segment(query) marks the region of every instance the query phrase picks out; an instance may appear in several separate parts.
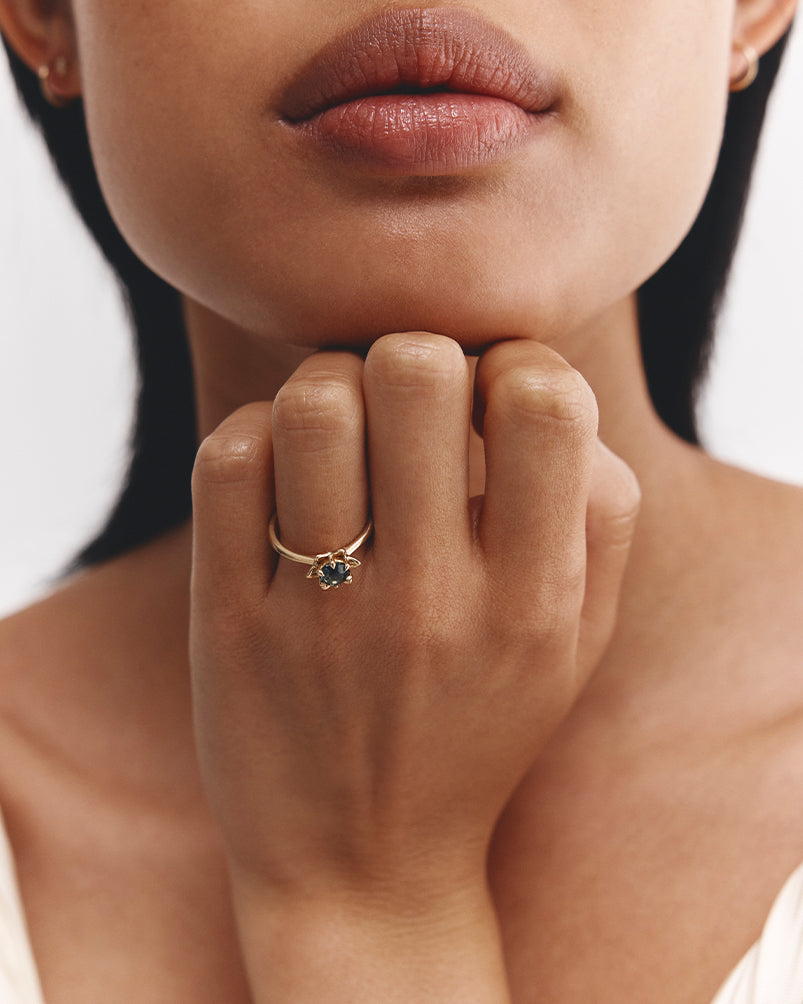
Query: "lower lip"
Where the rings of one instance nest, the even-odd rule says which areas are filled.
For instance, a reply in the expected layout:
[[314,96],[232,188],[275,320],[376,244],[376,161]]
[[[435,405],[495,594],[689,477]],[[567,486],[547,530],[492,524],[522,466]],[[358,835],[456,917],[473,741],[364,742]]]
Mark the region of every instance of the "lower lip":
[[394,94],[362,97],[326,110],[293,126],[303,136],[339,159],[348,161],[376,173],[410,176],[437,176],[457,174],[504,160],[533,138],[538,126],[548,118],[548,113],[529,113],[511,102],[490,96],[453,92]]

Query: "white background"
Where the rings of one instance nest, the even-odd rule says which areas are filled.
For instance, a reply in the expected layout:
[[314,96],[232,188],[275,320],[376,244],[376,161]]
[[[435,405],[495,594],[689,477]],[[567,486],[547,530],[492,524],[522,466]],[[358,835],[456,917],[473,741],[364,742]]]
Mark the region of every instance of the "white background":
[[[18,109],[4,59],[0,61],[0,615],[32,600],[102,522],[124,469],[134,383],[127,332],[116,291],[94,247],[84,234],[53,177],[38,140]],[[713,453],[762,473],[803,484],[803,312],[803,112],[803,28],[794,35],[773,100],[760,155],[759,169],[701,416],[705,443]]]

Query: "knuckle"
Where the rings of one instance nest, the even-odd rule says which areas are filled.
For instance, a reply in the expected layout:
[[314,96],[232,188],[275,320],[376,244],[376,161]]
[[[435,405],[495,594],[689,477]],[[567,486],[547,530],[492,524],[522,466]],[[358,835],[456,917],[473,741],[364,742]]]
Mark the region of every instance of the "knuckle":
[[586,578],[586,568],[585,555],[579,556],[568,562],[558,570],[543,570],[536,588],[536,601],[533,608],[536,625],[545,626],[549,635],[571,630],[576,624],[585,590]]
[[560,610],[552,610],[549,615],[544,617],[539,625],[536,637],[539,652],[551,657],[561,659],[574,648],[576,638],[579,626],[574,616]]
[[578,634],[582,606],[580,597],[575,594],[562,595],[553,584],[542,590],[531,605],[528,618],[533,646],[544,656],[556,656],[561,657],[573,648]]
[[512,604],[507,604],[497,611],[488,625],[488,631],[494,649],[500,651],[533,652],[537,644],[537,632],[533,625],[534,618],[531,606],[524,613],[519,606]]
[[[462,608],[446,601],[436,581],[427,582],[423,577],[394,590],[391,595],[389,605],[393,611],[393,617],[388,617],[383,605],[376,612],[394,648],[405,648],[412,652],[415,660],[447,666],[456,648],[460,647],[469,630]],[[415,633],[410,635],[409,624],[415,624]],[[396,642],[399,635],[403,638],[403,642]]]
[[315,453],[329,448],[334,441],[359,429],[361,422],[361,407],[349,384],[340,379],[329,376],[316,376],[288,381],[277,393],[273,406],[273,423],[274,437],[277,441],[283,438],[297,451]]
[[436,390],[446,384],[465,377],[467,370],[466,360],[460,346],[450,338],[421,332],[383,336],[371,347],[365,363],[366,378],[370,381],[401,390],[414,389],[419,392],[429,386]]
[[516,418],[524,418],[530,421],[544,421],[553,422],[586,434],[596,434],[598,419],[597,403],[592,390],[582,376],[576,371],[568,367],[546,370],[527,367],[517,367],[500,374],[497,380],[496,392],[506,409]]
[[592,493],[589,499],[587,526],[589,536],[593,538],[602,538],[611,547],[629,547],[633,536],[640,511],[641,499],[641,491],[637,478],[629,466],[623,461],[611,454],[611,461],[608,473],[608,480],[603,491]]
[[641,505],[642,494],[640,485],[636,476],[630,467],[622,461],[619,465],[620,471],[620,487],[618,498],[619,515],[633,521],[637,518]]
[[547,566],[542,573],[537,586],[537,609],[540,613],[540,622],[565,633],[575,630],[585,594],[587,573],[587,564],[585,542],[559,561],[555,561],[553,567]]
[[585,585],[585,561],[576,560],[571,566],[553,570],[540,569],[537,582],[522,596],[495,609],[492,629],[505,646],[542,654],[564,652],[577,635]]
[[625,510],[611,511],[604,514],[599,514],[592,523],[589,532],[589,536],[599,539],[609,548],[620,549],[628,549],[632,543],[638,515],[638,507]]
[[193,486],[196,490],[204,484],[233,484],[252,481],[263,476],[266,457],[263,442],[260,436],[243,432],[218,431],[205,438],[198,449],[193,471]]
[[574,613],[568,606],[555,606],[534,602],[526,610],[512,609],[502,612],[496,617],[491,627],[495,647],[501,652],[517,652],[528,655],[528,665],[545,665],[555,657],[561,657],[570,649],[577,631]]

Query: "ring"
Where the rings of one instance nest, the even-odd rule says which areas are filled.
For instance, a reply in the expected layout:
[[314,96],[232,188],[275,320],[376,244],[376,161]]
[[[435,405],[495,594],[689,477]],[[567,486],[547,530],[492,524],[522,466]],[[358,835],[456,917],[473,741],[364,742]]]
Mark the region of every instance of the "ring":
[[345,547],[312,556],[297,553],[284,546],[278,538],[277,529],[277,513],[274,513],[270,521],[268,531],[272,547],[279,555],[292,561],[310,566],[307,578],[317,577],[321,588],[325,590],[352,583],[351,568],[362,564],[359,560],[353,557],[353,553],[368,539],[373,530],[373,523],[370,517],[357,538]]

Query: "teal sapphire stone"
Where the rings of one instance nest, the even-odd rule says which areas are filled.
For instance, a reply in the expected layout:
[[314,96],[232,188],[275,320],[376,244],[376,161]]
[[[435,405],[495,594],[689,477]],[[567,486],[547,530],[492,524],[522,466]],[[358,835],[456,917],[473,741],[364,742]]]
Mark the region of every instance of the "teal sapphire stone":
[[319,571],[319,579],[325,584],[332,587],[336,587],[345,582],[349,579],[350,571],[346,563],[342,561],[337,561],[322,566]]

